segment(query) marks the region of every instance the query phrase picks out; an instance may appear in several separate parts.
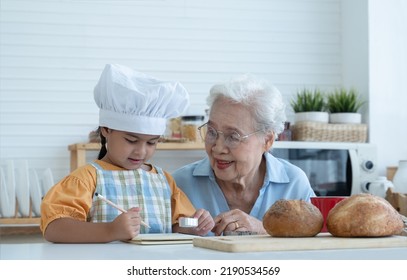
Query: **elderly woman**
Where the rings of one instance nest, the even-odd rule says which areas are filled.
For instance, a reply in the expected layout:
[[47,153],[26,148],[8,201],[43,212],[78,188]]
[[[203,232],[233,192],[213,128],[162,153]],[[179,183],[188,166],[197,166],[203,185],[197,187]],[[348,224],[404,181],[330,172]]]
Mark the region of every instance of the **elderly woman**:
[[209,121],[199,128],[201,136],[205,143],[205,147],[208,157],[180,168],[172,174],[177,184],[187,195],[195,207],[207,209],[215,219],[215,226],[212,231],[217,235],[232,231],[248,231],[263,234],[267,233],[262,224],[263,216],[270,206],[279,199],[299,199],[310,201],[310,197],[315,195],[305,174],[301,169],[282,159],[275,158],[269,152],[276,138],[283,131],[285,119],[285,107],[280,92],[274,87],[261,80],[249,75],[244,75],[223,84],[214,85],[211,89],[207,101],[210,108]]

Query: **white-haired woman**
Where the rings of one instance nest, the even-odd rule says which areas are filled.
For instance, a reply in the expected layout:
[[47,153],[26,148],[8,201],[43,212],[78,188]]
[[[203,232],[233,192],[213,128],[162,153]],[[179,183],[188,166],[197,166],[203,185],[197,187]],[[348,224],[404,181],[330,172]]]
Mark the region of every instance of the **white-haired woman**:
[[285,111],[285,106],[280,93],[276,88],[266,82],[251,75],[242,75],[227,82],[215,85],[211,89],[207,101],[210,109],[208,122],[199,128],[202,137],[205,142],[207,156],[203,159],[180,168],[172,174],[177,184],[187,195],[195,207],[207,209],[215,219],[214,235],[219,235],[235,231],[247,231],[263,234],[267,233],[262,224],[263,216],[270,206],[279,199],[301,199],[309,202],[311,197],[315,195],[305,174],[301,169],[286,161],[272,156],[269,152],[278,134],[282,132],[286,118]]

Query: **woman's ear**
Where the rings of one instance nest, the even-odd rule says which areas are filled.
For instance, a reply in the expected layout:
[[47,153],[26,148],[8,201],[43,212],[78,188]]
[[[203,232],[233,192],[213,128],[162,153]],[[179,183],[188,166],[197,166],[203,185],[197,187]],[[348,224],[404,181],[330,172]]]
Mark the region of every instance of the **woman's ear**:
[[275,139],[274,134],[273,132],[270,132],[265,135],[265,143],[264,148],[265,146],[265,152],[269,151],[271,148],[273,144]]

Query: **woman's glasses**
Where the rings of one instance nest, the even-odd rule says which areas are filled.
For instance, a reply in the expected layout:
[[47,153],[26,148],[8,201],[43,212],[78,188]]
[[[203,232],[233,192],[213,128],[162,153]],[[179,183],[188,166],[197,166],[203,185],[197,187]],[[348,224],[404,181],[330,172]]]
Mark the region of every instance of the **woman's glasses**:
[[206,123],[198,127],[199,132],[202,139],[206,143],[211,145],[215,143],[219,135],[219,134],[223,134],[224,138],[224,145],[231,149],[236,148],[239,144],[252,135],[256,134],[257,133],[261,131],[256,131],[252,133],[242,136],[238,133],[239,132],[234,131],[227,133],[222,132],[217,130],[211,126]]

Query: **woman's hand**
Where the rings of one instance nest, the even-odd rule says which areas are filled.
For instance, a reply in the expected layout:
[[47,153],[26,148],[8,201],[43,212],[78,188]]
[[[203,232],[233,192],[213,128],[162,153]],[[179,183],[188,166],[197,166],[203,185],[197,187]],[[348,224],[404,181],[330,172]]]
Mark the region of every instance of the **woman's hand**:
[[259,234],[266,234],[266,232],[261,221],[257,219],[238,209],[235,209],[230,211],[222,213],[215,217],[214,221],[215,225],[212,231],[218,236],[227,231],[246,231],[255,232]]
[[215,225],[214,219],[212,217],[208,211],[204,209],[198,209],[193,216],[194,218],[198,218],[198,225],[196,228],[196,234],[202,236],[206,235],[212,230]]
[[181,232],[181,233],[197,235],[204,236],[208,234],[213,228],[215,224],[215,223],[212,217],[208,211],[204,209],[198,209],[191,218],[197,218],[198,220],[198,226],[193,228],[185,228],[179,227],[179,225],[174,226],[173,229],[174,232]]
[[140,207],[133,207],[126,212],[128,213],[122,213],[111,222],[111,232],[113,240],[127,240],[131,239],[139,234],[140,230],[141,219],[140,214]]

